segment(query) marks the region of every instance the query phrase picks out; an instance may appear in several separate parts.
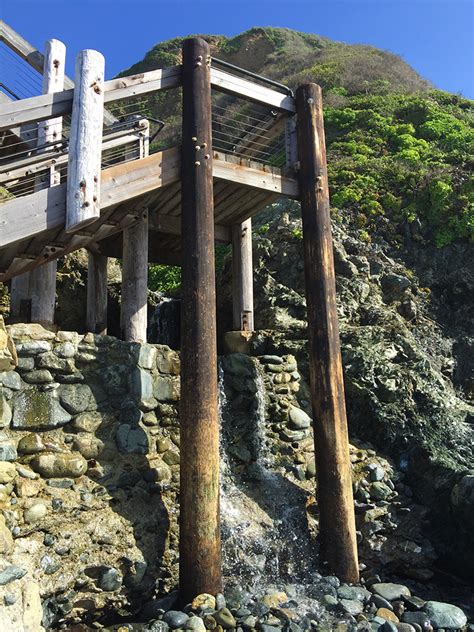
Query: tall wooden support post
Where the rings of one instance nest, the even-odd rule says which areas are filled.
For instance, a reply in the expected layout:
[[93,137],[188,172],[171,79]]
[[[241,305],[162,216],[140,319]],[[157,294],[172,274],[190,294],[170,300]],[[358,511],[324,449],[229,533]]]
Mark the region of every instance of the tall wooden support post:
[[336,301],[335,277],[333,256],[321,88],[314,83],[300,86],[296,93],[298,150],[300,166],[299,176],[302,210],[307,308],[308,314],[310,375],[314,420],[314,434],[318,481],[319,523],[322,559],[328,562],[332,571],[346,582],[357,582],[359,577],[347,425]]
[[89,252],[88,257],[87,301],[86,320],[86,326],[88,331],[98,334],[106,335],[107,331],[107,265],[108,257]]
[[123,339],[130,342],[147,342],[147,291],[148,269],[148,211],[142,211],[140,220],[123,231],[122,291],[121,298],[121,329]]
[[72,232],[96,220],[100,215],[100,181],[104,103],[104,77],[105,63],[104,58],[99,52],[92,50],[82,50],[76,58],[75,79],[69,150],[67,194],[66,232]]
[[219,437],[217,395],[217,366],[213,190],[211,119],[210,52],[207,43],[198,37],[184,41],[183,49],[182,197],[182,282],[181,407],[180,416],[181,448],[180,471],[180,590],[185,603],[201,592],[216,594],[222,590],[219,494]]
[[[25,319],[47,325],[53,324],[55,305],[57,260],[53,260],[36,269],[13,278],[11,283],[12,305],[12,316],[14,320]],[[43,94],[58,92],[64,89],[65,64],[66,50],[65,45],[59,40],[52,39],[47,41],[45,47],[42,90]],[[51,149],[55,141],[60,141],[62,132],[62,117],[39,122],[38,127],[38,150]],[[35,190],[51,187],[60,184],[60,174],[53,166],[47,173],[38,178],[35,184]]]
[[236,331],[254,331],[253,281],[252,238],[252,222],[250,218],[241,224],[232,226],[232,280],[233,302],[233,329]]

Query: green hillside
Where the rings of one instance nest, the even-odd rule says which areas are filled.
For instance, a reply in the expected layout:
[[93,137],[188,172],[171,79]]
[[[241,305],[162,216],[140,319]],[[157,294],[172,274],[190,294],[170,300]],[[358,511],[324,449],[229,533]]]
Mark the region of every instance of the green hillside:
[[[332,206],[336,222],[342,215],[360,230],[361,239],[370,240],[375,230],[396,247],[408,226],[416,240],[430,242],[443,246],[457,240],[472,239],[474,234],[473,181],[471,173],[474,135],[473,103],[461,97],[436,90],[397,55],[366,45],[349,45],[313,35],[277,28],[254,28],[232,38],[204,35],[214,56],[295,87],[307,81],[316,81],[324,89],[327,144]],[[136,73],[180,63],[182,37],[158,44],[143,59],[122,74]],[[170,93],[152,97],[149,106],[152,113],[168,121],[168,130],[161,138],[166,142],[179,122],[176,118],[176,95]]]

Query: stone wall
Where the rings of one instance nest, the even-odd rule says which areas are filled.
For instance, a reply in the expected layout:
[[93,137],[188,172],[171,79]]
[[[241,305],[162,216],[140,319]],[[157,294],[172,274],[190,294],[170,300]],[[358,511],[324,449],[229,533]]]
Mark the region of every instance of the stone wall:
[[157,591],[163,592],[176,584],[177,492],[179,477],[179,434],[176,405],[179,397],[179,356],[167,347],[127,343],[111,337],[60,331],[55,334],[37,325],[16,325],[8,328],[18,354],[18,368],[0,373],[1,398],[0,459],[0,601],[0,628],[11,631],[26,629],[23,615],[35,603],[37,630],[41,621],[40,596],[44,604],[46,629],[65,618],[83,620],[111,609],[130,614]]

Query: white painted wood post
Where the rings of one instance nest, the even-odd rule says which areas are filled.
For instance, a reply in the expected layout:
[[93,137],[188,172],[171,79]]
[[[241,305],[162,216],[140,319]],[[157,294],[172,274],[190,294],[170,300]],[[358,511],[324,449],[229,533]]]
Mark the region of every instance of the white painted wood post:
[[148,268],[148,213],[143,210],[141,219],[136,223],[123,231],[122,291],[121,302],[121,327],[123,340],[134,342],[146,342],[147,320],[147,290]]
[[103,55],[93,50],[84,50],[79,53],[76,60],[75,83],[70,137],[67,188],[67,203],[66,232],[72,232],[96,220],[100,215],[100,186],[103,118],[104,114],[104,77],[105,63]]
[[103,335],[107,334],[107,265],[108,257],[89,252],[88,257],[87,301],[86,325],[87,331]]
[[243,223],[232,226],[232,271],[233,305],[233,329],[237,331],[254,331],[253,282],[252,236],[252,222],[250,218]]
[[[39,322],[46,325],[53,324],[55,307],[57,260],[53,260],[36,269],[13,278],[11,284],[11,315],[14,320],[27,316],[31,322]],[[52,39],[46,42],[45,46],[42,91],[44,95],[64,90],[66,47],[60,40]],[[51,150],[51,143],[61,140],[62,128],[62,117],[43,121],[38,124],[38,150],[41,154],[43,146],[47,145]],[[60,173],[52,166],[45,177],[38,177],[35,183],[35,191],[60,184]],[[31,302],[27,310],[22,309],[27,305],[25,301]],[[29,317],[25,312],[29,312]]]

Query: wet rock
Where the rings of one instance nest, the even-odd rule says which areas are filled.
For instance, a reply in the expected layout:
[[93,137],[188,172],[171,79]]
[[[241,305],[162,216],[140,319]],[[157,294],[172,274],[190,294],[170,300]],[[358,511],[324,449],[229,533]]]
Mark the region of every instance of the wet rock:
[[446,603],[434,601],[427,601],[423,609],[426,614],[429,618],[431,623],[434,628],[455,629],[462,628],[467,622],[467,618],[463,611],[459,607]]
[[225,607],[218,610],[213,616],[218,625],[219,625],[224,629],[228,629],[236,627],[236,621],[230,610]]
[[300,409],[295,407],[291,407],[289,411],[289,423],[290,427],[296,430],[305,429],[311,427],[311,418],[304,411]]
[[379,500],[384,500],[392,494],[392,490],[385,484],[381,482],[375,482],[370,485],[369,492],[372,499]]
[[123,579],[121,574],[116,568],[112,567],[104,567],[100,572],[97,581],[97,586],[102,590],[109,592],[114,592],[120,589]]
[[385,599],[389,601],[393,601],[405,597],[410,597],[411,595],[410,590],[405,586],[400,584],[390,583],[386,583],[383,582],[379,583],[374,583],[371,587],[371,591],[381,596]]
[[370,463],[367,468],[369,471],[369,477],[371,481],[376,482],[382,481],[385,475],[385,470],[379,465],[374,463]]
[[181,611],[169,610],[163,615],[162,620],[169,625],[170,629],[176,629],[183,628],[188,620],[188,615]]
[[371,597],[371,593],[367,590],[361,587],[357,586],[350,586],[346,584],[342,584],[337,590],[337,594],[340,599],[357,600],[363,602],[367,600]]
[[42,454],[34,457],[30,466],[44,478],[77,478],[83,475],[87,470],[87,461],[79,453],[57,453],[53,454]]
[[35,389],[26,389],[18,394],[14,399],[14,409],[12,423],[12,428],[23,430],[44,430],[53,429],[64,425],[71,420],[71,416],[61,405],[55,391],[38,391]]
[[391,603],[387,600],[379,595],[375,594],[373,594],[371,598],[371,603],[372,603],[378,608],[385,608],[389,610],[393,610],[393,607]]
[[14,565],[7,565],[4,569],[0,571],[0,586],[6,585],[12,582],[22,578],[27,572],[26,570],[18,566]]
[[360,600],[354,599],[341,599],[340,604],[343,610],[348,614],[355,616],[363,612],[363,605]]

